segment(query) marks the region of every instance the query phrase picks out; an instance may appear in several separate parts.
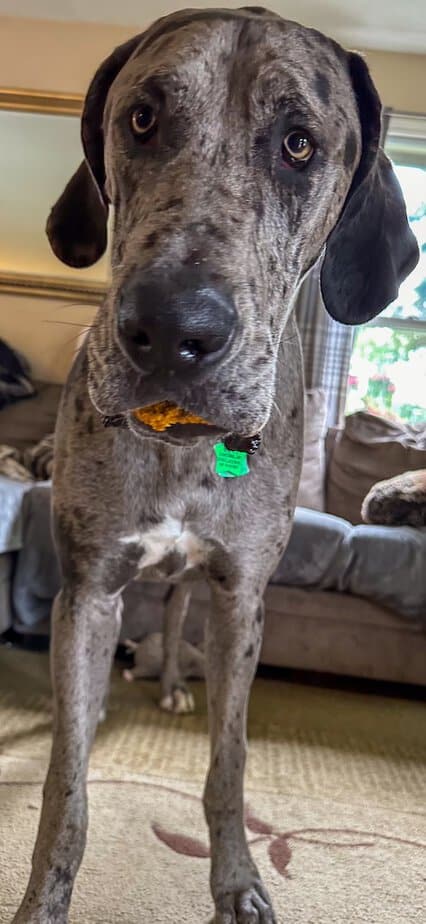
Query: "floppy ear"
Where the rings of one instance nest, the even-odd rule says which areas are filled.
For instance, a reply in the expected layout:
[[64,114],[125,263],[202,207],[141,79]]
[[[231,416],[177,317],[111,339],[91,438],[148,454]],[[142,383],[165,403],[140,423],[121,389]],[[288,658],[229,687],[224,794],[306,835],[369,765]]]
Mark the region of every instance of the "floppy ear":
[[381,123],[381,103],[365,63],[359,55],[352,53],[349,57],[349,69],[358,106],[362,137],[362,152],[360,161],[340,217],[328,239],[321,271],[321,290],[327,311],[336,320],[346,324],[359,324],[372,319],[397,297],[400,284],[416,266],[419,256],[417,242],[409,226],[401,188],[389,160],[379,146]]
[[138,35],[117,48],[103,63],[94,76],[85,99],[81,124],[81,135],[85,159],[68,183],[63,193],[52,209],[47,222],[46,231],[52,250],[61,261],[73,267],[81,268],[90,266],[102,256],[106,249],[107,239],[108,200],[105,191],[105,175],[103,133],[103,114],[108,91],[115,78],[141,41],[142,35]]
[[63,193],[52,209],[47,222],[46,231],[52,250],[61,261],[70,266],[77,268],[88,267],[97,261],[105,251],[107,243],[107,229],[108,207],[103,199],[87,163],[83,161],[68,183]]

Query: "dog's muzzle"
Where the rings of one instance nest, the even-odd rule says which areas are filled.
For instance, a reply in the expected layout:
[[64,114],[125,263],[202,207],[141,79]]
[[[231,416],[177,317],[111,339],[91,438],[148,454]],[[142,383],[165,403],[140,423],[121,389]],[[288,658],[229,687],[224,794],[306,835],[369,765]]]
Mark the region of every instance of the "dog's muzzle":
[[117,300],[116,317],[116,337],[120,349],[138,373],[137,403],[128,407],[125,413],[103,418],[105,426],[126,426],[141,436],[150,436],[180,445],[206,436],[215,439],[220,437],[233,444],[227,447],[253,454],[261,443],[258,435],[235,434],[235,425],[225,423],[226,418],[217,409],[213,415],[208,406],[209,380],[217,384],[221,374],[220,366],[227,359],[231,363],[241,325],[232,293],[224,281],[192,265],[172,272],[145,269],[133,271],[122,287]]
[[181,270],[179,274],[166,279],[163,274],[160,279],[143,271],[134,272],[121,291],[117,312],[117,336],[120,347],[142,376],[148,376],[159,385],[199,380],[221,363],[230,349],[237,329],[237,312],[232,294],[225,287],[201,276],[192,269]]

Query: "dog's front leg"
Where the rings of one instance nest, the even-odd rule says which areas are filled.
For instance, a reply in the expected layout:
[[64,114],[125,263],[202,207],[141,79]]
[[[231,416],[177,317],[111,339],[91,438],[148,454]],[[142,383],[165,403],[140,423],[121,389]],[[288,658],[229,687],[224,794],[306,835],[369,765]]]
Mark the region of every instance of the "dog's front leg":
[[14,924],[66,924],[74,881],[82,858],[86,839],[87,813],[86,778],[90,750],[103,700],[119,630],[121,605],[117,597],[111,597],[85,590],[65,587],[56,599],[53,614],[51,660],[54,701],[53,743],[49,770],[45,786],[39,831],[33,857],[31,878],[22,903],[14,919]]
[[246,722],[249,693],[257,663],[261,644],[263,625],[262,587],[249,582],[244,586],[238,586],[229,594],[214,587],[212,613],[207,625],[206,648],[210,731],[211,735],[211,762],[204,795],[204,806],[210,833],[212,862],[211,871],[211,886],[216,909],[215,924],[274,924],[275,919],[269,897],[264,888],[247,844],[244,825],[243,783],[246,751]]
[[194,699],[182,677],[179,662],[179,651],[184,623],[186,618],[191,596],[191,588],[184,584],[178,584],[170,590],[166,599],[164,621],[164,632],[163,637],[164,643],[163,660],[161,676],[161,694],[160,707],[165,710],[177,714],[186,714],[194,711]]

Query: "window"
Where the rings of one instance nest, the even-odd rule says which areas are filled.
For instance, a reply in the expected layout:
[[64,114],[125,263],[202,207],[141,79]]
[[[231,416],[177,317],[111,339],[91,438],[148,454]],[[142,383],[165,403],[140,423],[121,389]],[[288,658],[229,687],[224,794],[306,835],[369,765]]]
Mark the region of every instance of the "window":
[[363,410],[415,425],[426,424],[426,117],[391,114],[384,148],[392,160],[405,197],[410,224],[420,246],[420,260],[418,266],[402,285],[397,299],[378,317],[356,331],[349,374],[346,413]]

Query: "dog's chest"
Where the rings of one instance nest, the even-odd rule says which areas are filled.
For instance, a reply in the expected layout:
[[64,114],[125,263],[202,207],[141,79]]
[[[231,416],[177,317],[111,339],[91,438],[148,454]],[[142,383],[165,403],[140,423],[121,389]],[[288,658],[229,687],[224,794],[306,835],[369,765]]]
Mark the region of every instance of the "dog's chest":
[[140,553],[137,569],[139,573],[152,568],[163,571],[165,576],[171,576],[175,573],[180,573],[185,570],[196,568],[204,562],[207,556],[207,543],[196,536],[193,531],[181,521],[168,515],[162,522],[148,530],[123,536],[120,541],[123,546],[128,548],[133,558],[135,547]]

